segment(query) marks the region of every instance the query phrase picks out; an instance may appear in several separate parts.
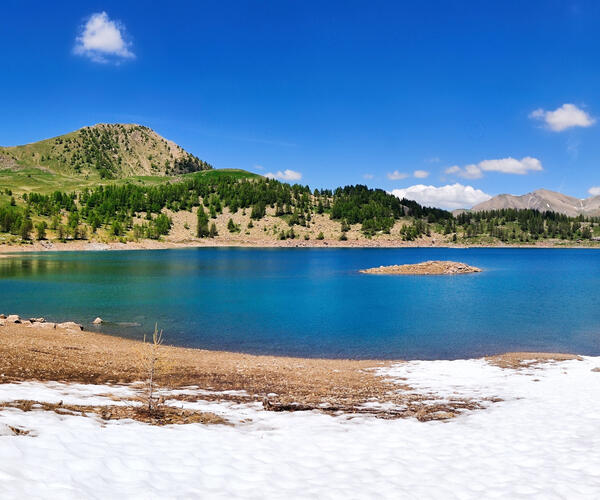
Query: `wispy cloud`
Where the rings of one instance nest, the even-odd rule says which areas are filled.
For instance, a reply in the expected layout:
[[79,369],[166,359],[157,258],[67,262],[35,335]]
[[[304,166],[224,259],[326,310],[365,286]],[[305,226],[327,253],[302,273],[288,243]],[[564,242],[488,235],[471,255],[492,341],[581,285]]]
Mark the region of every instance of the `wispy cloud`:
[[369,180],[374,178],[374,175],[369,173],[365,173],[364,175],[363,173],[363,178]]
[[497,172],[506,174],[521,175],[525,175],[532,171],[539,171],[543,170],[542,164],[537,158],[529,157],[525,157],[519,160],[511,157],[500,159],[484,160],[476,164],[472,164],[461,167],[456,165],[446,168],[444,172],[449,175],[456,175],[463,178],[472,179],[477,179],[483,177],[483,172]]
[[591,127],[597,120],[590,116],[587,112],[573,104],[567,103],[553,111],[548,111],[541,108],[535,110],[529,115],[531,119],[540,120],[552,131],[559,132],[575,127]]
[[409,177],[409,174],[400,172],[396,170],[390,173],[387,173],[387,178],[391,180],[401,180],[406,178]]
[[[394,172],[387,173],[387,178],[390,180],[402,180],[412,176],[408,173],[401,172],[398,170],[392,171]],[[425,178],[429,176],[429,172],[424,170],[415,170],[412,174],[413,177],[418,178]]]
[[466,186],[458,183],[436,187],[437,186],[420,184],[401,189],[395,189],[390,192],[400,198],[405,198],[416,201],[425,206],[432,206],[451,210],[461,208],[469,208],[476,204],[489,200],[491,196],[484,192],[471,186]]
[[283,171],[278,171],[275,173],[270,172],[265,174],[265,177],[269,178],[282,180],[287,181],[298,181],[302,178],[302,174],[300,172],[294,171],[290,169],[286,169]]
[[119,62],[122,60],[135,58],[135,54],[131,50],[131,42],[126,41],[125,37],[126,33],[124,25],[118,21],[111,20],[108,16],[106,12],[99,12],[91,15],[81,29],[80,35],[76,39],[76,43],[73,53],[87,57],[93,61],[98,63]]
[[595,196],[600,196],[600,186],[594,186],[596,187],[591,187],[588,191],[590,195]]

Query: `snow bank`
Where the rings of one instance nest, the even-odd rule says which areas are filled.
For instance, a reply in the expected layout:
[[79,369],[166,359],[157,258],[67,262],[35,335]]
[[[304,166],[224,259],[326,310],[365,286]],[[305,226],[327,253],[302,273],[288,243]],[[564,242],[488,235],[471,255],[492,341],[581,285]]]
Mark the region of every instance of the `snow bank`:
[[[452,397],[503,398],[485,410],[469,412],[447,422],[419,422],[413,419],[388,421],[365,417],[351,419],[314,413],[274,413],[262,411],[259,406],[209,402],[176,403],[189,408],[215,409],[235,422],[250,417],[252,422],[231,426],[189,425],[157,427],[130,421],[102,422],[96,419],[41,411],[23,412],[13,409],[0,410],[0,426],[18,426],[32,432],[25,436],[0,435],[0,495],[3,499],[32,497],[51,498],[342,498],[581,498],[598,499],[600,494],[600,376],[590,370],[600,365],[600,358],[586,358],[582,361],[559,362],[519,371],[499,369],[480,360],[400,363],[379,374],[400,379],[422,393],[437,393],[440,399]],[[115,394],[115,387],[31,383],[0,385],[0,400],[17,399],[72,398],[80,404],[109,404],[105,394]],[[131,391],[126,386],[116,390]]]

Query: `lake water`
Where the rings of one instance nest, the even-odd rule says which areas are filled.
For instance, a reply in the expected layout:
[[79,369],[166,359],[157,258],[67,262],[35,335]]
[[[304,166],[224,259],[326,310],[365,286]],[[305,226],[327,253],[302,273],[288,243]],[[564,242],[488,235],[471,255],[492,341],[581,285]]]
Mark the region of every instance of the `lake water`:
[[[577,249],[281,249],[204,248],[179,250],[41,253],[0,258],[0,312],[19,314],[24,317],[43,316],[52,321],[75,320],[92,329],[90,322],[98,315],[108,322],[97,330],[136,339],[153,330],[155,322],[164,330],[167,343],[213,349],[298,356],[397,359],[452,359],[519,350],[572,352],[600,356],[600,251]],[[433,259],[462,261],[485,269],[483,273],[455,276],[378,276],[358,274],[359,269],[383,265],[410,263]]]

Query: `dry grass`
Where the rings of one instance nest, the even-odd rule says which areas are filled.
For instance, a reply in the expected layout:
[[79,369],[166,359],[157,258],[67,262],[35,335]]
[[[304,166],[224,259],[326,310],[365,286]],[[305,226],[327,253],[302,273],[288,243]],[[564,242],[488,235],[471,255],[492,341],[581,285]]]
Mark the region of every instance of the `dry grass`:
[[162,407],[160,411],[148,412],[144,407],[119,405],[105,406],[75,405],[67,405],[60,403],[51,403],[28,400],[18,400],[0,404],[0,409],[13,408],[26,412],[33,411],[52,411],[61,415],[89,416],[94,415],[99,416],[103,421],[126,419],[130,419],[155,425],[187,424],[191,423],[214,424],[229,424],[226,420],[219,416],[209,412],[192,411],[171,407]]
[[514,352],[495,356],[485,357],[486,361],[492,365],[507,369],[518,369],[527,368],[545,363],[572,360],[581,360],[581,357],[573,354],[557,353],[522,352]]

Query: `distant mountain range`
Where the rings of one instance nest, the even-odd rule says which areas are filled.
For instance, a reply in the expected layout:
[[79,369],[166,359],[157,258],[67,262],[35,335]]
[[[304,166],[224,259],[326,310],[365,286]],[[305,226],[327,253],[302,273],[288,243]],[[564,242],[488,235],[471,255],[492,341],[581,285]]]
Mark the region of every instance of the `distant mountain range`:
[[9,147],[0,147],[0,170],[10,169],[15,170],[31,167],[39,168],[53,173],[73,175],[81,174],[89,178],[121,178],[133,176],[167,176],[211,169],[211,165],[187,152],[177,144],[162,137],[150,128],[135,124],[97,124],[60,136],[25,145]]
[[545,189],[540,189],[530,193],[519,196],[504,194],[498,195],[487,201],[478,204],[472,207],[471,211],[484,211],[504,209],[533,209],[541,211],[551,211],[564,214],[573,217],[580,215],[589,216],[600,216],[600,196],[595,196],[584,199],[580,199]]

